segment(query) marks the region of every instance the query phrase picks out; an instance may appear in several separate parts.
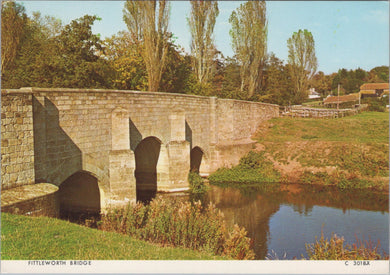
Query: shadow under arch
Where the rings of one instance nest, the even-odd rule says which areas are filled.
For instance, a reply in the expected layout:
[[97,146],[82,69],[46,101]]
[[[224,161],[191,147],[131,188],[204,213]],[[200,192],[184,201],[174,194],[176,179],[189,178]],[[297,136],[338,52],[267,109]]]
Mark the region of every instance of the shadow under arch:
[[199,173],[200,167],[204,154],[204,152],[200,147],[196,146],[190,150],[190,171],[192,172]]
[[88,171],[80,170],[70,176],[60,184],[59,189],[60,212],[60,216],[71,220],[76,219],[81,220],[82,216],[86,217],[100,214],[101,210],[101,199],[99,186],[97,177]]
[[134,151],[135,155],[135,167],[136,189],[136,200],[146,203],[150,202],[156,195],[157,191],[157,163],[159,158],[162,141],[153,135],[142,140],[137,146]]

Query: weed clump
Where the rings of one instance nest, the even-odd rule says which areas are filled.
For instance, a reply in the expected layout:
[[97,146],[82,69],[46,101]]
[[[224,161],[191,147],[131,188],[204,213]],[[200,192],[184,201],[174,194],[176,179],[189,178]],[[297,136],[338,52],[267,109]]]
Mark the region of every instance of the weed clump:
[[150,205],[145,205],[138,203],[134,205],[129,204],[126,208],[112,210],[102,216],[99,228],[103,230],[119,232],[130,236],[167,246],[178,246],[212,253],[216,255],[224,255],[238,259],[254,259],[254,253],[251,248],[252,244],[250,240],[246,235],[245,229],[241,228],[236,224],[232,230],[228,229],[224,220],[222,213],[211,204],[204,208],[200,202],[192,203],[188,202],[181,202],[174,200],[165,200],[158,198],[151,201]]
[[384,253],[382,255],[380,252],[380,245],[379,240],[376,245],[371,241],[366,241],[357,239],[357,242],[351,245],[347,244],[344,244],[344,237],[338,237],[335,233],[329,240],[325,237],[322,231],[320,240],[317,239],[317,236],[314,244],[306,244],[306,251],[310,260],[388,260],[389,256]]

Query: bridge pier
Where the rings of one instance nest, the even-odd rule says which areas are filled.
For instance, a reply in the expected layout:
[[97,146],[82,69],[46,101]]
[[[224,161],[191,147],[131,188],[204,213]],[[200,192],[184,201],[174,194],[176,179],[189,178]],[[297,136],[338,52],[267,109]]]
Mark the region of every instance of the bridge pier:
[[186,139],[185,113],[184,110],[177,110],[169,116],[170,126],[170,140],[167,146],[168,153],[169,159],[169,179],[170,189],[175,189],[188,188],[188,175],[190,168],[190,143]]
[[134,175],[135,169],[135,156],[134,152],[130,150],[129,122],[129,115],[127,110],[120,108],[118,108],[113,111],[111,117],[112,129],[112,139],[111,146],[112,150],[109,153],[109,168],[110,190],[111,196],[110,203],[111,205],[122,204],[129,202],[136,202],[136,180]]

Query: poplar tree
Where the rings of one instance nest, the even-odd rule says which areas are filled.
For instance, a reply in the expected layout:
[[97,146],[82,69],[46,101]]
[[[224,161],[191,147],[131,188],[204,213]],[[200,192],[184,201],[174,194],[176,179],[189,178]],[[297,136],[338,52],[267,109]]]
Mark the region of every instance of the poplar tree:
[[124,12],[124,19],[133,38],[141,40],[143,47],[142,56],[146,66],[148,77],[148,86],[150,91],[158,91],[162,76],[166,65],[169,42],[170,34],[168,31],[169,15],[169,4],[167,0],[151,1],[140,1],[128,0],[125,5]]
[[231,25],[230,35],[232,39],[232,45],[236,56],[241,66],[240,72],[241,80],[241,92],[246,91],[248,92],[247,97],[250,98],[260,89],[263,70],[266,58],[267,42],[267,30],[266,9],[266,5],[265,1],[249,1],[240,5],[230,16],[229,21]]
[[309,31],[305,29],[293,33],[292,37],[288,39],[287,43],[288,47],[288,62],[291,66],[291,78],[294,84],[295,92],[295,97],[297,101],[301,101],[305,96],[308,86],[309,82],[314,75],[317,69],[317,59],[315,53],[315,46],[314,39],[312,35]]
[[191,51],[194,58],[193,67],[198,80],[201,85],[207,83],[211,78],[215,71],[214,58],[216,54],[216,50],[213,41],[213,32],[217,17],[219,13],[217,1],[202,1],[196,0],[191,2],[191,14],[188,21],[192,38],[191,41]]

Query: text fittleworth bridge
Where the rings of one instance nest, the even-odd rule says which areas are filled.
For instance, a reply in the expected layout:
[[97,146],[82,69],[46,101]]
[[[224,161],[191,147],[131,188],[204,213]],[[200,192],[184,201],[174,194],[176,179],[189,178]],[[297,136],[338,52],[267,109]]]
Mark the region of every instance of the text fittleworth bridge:
[[[209,174],[220,167],[233,165],[254,145],[251,136],[262,122],[278,115],[279,110],[277,105],[190,95],[113,90],[26,88],[2,90],[1,107],[1,123],[2,187],[5,203],[12,204],[12,190],[28,194],[27,200],[35,200],[46,189],[59,190],[53,198],[59,198],[62,207],[72,210],[76,209],[98,211],[134,200],[145,191],[151,192],[180,190],[188,187],[187,177],[190,169],[196,170],[203,174]],[[48,207],[49,202],[39,201],[39,207]]]

